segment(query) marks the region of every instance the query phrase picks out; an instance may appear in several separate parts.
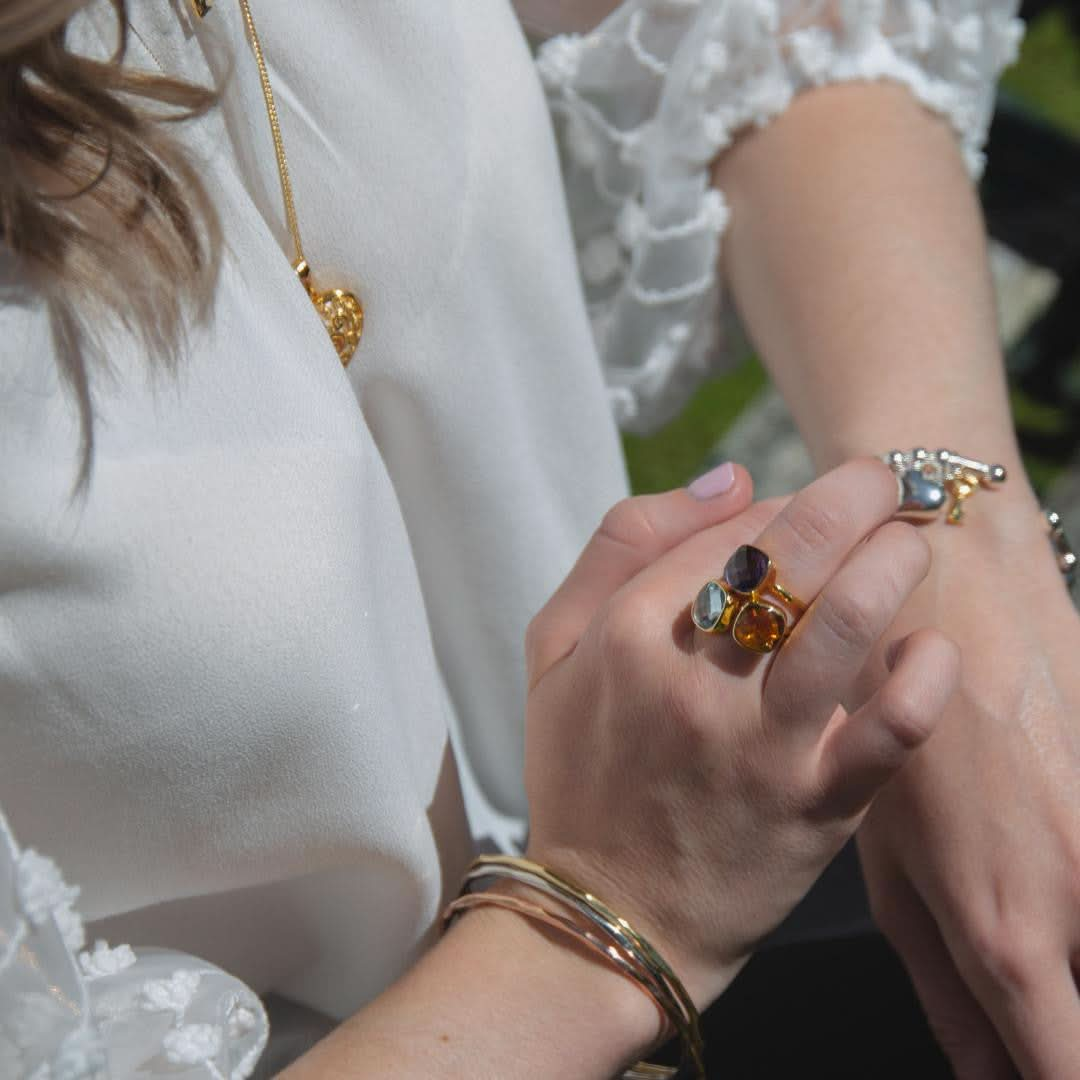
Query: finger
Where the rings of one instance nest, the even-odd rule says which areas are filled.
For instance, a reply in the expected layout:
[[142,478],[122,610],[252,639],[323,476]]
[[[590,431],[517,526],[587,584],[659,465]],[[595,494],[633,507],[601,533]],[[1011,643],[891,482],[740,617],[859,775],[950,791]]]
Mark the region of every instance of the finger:
[[613,594],[655,560],[696,533],[734,517],[751,503],[752,483],[746,469],[728,463],[708,473],[689,488],[623,500],[610,510],[564,582],[530,626],[525,640],[530,688],[557,661],[571,651],[598,608]]
[[1016,1080],[1016,1070],[993,1026],[959,974],[935,920],[905,876],[876,855],[870,845],[860,845],[860,856],[863,862],[876,921],[899,955],[909,974],[935,1037],[949,1059],[957,1080]]
[[927,629],[915,632],[904,640],[891,661],[891,674],[863,706],[849,715],[841,712],[824,734],[818,766],[824,811],[842,818],[862,811],[881,787],[929,737],[957,685],[960,671],[960,653],[956,645],[937,631]]
[[877,459],[863,458],[846,463],[826,474],[797,494],[765,528],[754,543],[774,561],[779,582],[806,603],[810,603],[846,560],[853,548],[896,514],[898,494],[896,478],[890,469]]
[[768,674],[765,693],[766,715],[777,716],[786,727],[797,721],[816,736],[842,701],[848,700],[848,693],[879,641],[930,567],[930,546],[913,526],[895,521],[879,527],[864,544],[857,547],[833,578],[827,583],[796,628]]

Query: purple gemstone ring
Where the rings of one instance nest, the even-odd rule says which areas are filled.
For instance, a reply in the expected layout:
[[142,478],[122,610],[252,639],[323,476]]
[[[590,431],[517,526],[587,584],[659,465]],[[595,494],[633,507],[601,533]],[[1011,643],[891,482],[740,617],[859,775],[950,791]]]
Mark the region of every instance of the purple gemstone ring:
[[726,564],[722,580],[709,580],[699,591],[690,610],[695,627],[707,633],[730,633],[734,641],[743,648],[756,653],[771,653],[782,645],[807,606],[776,581],[775,568],[766,552],[751,545],[743,545],[734,552]]

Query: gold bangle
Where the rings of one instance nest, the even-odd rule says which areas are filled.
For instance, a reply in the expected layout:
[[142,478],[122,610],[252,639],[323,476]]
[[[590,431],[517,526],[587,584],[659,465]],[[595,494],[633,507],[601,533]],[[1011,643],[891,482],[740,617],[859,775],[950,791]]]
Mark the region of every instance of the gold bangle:
[[482,877],[506,877],[531,886],[561,902],[597,927],[607,938],[633,957],[641,967],[652,975],[658,1002],[663,1007],[682,1040],[685,1061],[690,1063],[699,1079],[705,1077],[703,1049],[698,1012],[681,981],[652,945],[624,919],[617,915],[593,894],[532,860],[507,855],[479,856],[465,875],[463,887],[467,892],[473,882]]
[[619,973],[632,982],[646,995],[657,1010],[662,1026],[660,1037],[664,1042],[676,1033],[667,1014],[658,1002],[648,973],[641,971],[622,951],[576,923],[571,919],[517,896],[491,891],[463,894],[447,907],[443,916],[443,928],[445,932],[460,913],[482,906],[492,906],[511,911],[571,936],[590,951],[615,965]]

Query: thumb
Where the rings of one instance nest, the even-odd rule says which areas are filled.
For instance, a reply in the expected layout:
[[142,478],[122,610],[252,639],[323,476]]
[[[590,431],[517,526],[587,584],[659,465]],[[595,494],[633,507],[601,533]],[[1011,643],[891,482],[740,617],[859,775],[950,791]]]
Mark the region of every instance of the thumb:
[[532,622],[525,639],[530,690],[555,663],[571,652],[598,608],[619,589],[659,557],[698,532],[721,523],[741,513],[752,501],[752,483],[748,473],[741,467],[726,462],[694,481],[689,487],[660,494],[640,496],[621,501],[608,512],[562,585]]

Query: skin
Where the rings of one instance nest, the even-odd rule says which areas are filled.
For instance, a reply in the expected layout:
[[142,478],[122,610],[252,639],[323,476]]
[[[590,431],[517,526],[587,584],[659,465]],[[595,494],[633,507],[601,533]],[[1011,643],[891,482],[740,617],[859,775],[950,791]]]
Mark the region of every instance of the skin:
[[[646,934],[677,972],[702,1008],[726,988],[760,939],[786,915],[862,819],[874,794],[927,738],[956,683],[959,651],[942,635],[928,628],[888,642],[887,660],[873,660],[897,613],[929,571],[930,549],[916,529],[893,520],[897,485],[885,465],[865,459],[835,469],[782,506],[761,504],[748,510],[750,480],[741,469],[730,492],[699,502],[683,491],[624,501],[609,513],[568,578],[531,626],[528,638],[527,779],[532,825],[529,855],[586,885]],[[337,1076],[607,1078],[646,1051],[660,1031],[657,1011],[636,988],[559,937],[547,937],[511,913],[486,910],[469,913],[400,981],[288,1070],[290,1080]],[[744,652],[727,636],[701,634],[689,620],[689,599],[716,568],[717,555],[750,540],[759,543],[784,570],[784,584],[812,605],[782,648],[766,659]],[[856,711],[842,707],[864,664],[882,663],[878,690]]]
[[[1008,406],[982,219],[951,132],[896,86],[862,84],[823,88],[802,96],[773,124],[740,140],[716,165],[715,178],[732,206],[732,224],[725,238],[724,271],[738,308],[821,469],[861,453],[942,445],[1009,468],[1004,488],[974,497],[964,527],[927,526],[922,533],[934,551],[933,567],[896,622],[894,633],[929,622],[963,647],[962,683],[935,738],[885,791],[858,836],[876,917],[898,950],[960,1080],[994,1080],[1013,1075],[1052,1080],[1080,1077],[1080,783],[1080,622],[1062,584],[1017,448]],[[874,693],[881,669],[864,671],[850,706]]]

